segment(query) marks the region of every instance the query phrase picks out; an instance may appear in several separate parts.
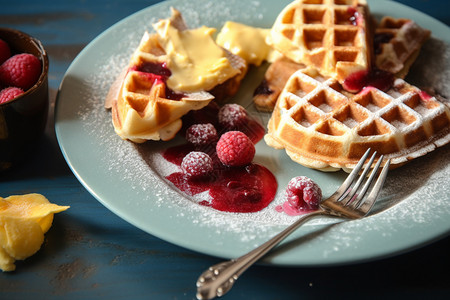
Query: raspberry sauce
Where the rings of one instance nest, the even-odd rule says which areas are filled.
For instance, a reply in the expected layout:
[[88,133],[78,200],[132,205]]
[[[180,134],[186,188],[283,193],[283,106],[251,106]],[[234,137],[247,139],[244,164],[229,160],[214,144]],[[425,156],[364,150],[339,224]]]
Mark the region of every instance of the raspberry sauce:
[[217,210],[228,212],[234,212],[247,213],[259,211],[266,207],[274,199],[277,188],[277,183],[273,174],[267,168],[253,163],[241,168],[221,168],[217,169],[209,176],[203,179],[192,179],[188,178],[181,172],[173,173],[166,177],[171,182],[180,190],[192,196],[202,192],[209,191],[210,200],[206,200],[199,202],[200,205],[209,206]]
[[140,72],[149,76],[149,81],[153,81],[157,84],[165,83],[165,93],[164,97],[168,99],[177,101],[182,99],[182,98],[187,96],[183,93],[176,92],[169,88],[166,83],[168,77],[170,77],[172,73],[168,68],[166,63],[156,63],[146,62],[139,65],[131,67],[130,70]]
[[[189,143],[177,146],[171,147],[162,152],[162,155],[165,160],[174,164],[180,166],[185,156],[192,151],[201,151],[209,154],[213,161],[213,170],[207,177],[199,178],[191,178],[187,176],[182,172],[175,172],[165,177],[181,191],[191,196],[208,191],[209,199],[199,202],[200,205],[208,206],[220,211],[248,213],[262,210],[273,201],[278,185],[275,176],[266,168],[255,163],[251,163],[243,167],[228,167],[223,165],[217,157],[215,143],[200,146]],[[214,124],[219,134],[223,133],[230,130],[220,126],[217,118],[218,106],[211,104],[201,110],[190,112],[183,120],[184,126],[190,126],[194,122],[198,124],[200,121]],[[232,129],[244,132],[252,141],[255,144],[263,138],[265,131],[264,127],[257,121],[249,116],[248,122],[242,126]]]
[[[274,199],[278,184],[274,175],[266,168],[260,165],[252,163],[244,167],[226,167],[222,165],[216,156],[213,156],[214,164],[214,171],[205,178],[197,178],[191,179],[181,172],[176,172],[166,176],[166,179],[173,183],[179,190],[191,196],[208,191],[211,200],[200,201],[200,205],[208,206],[221,211],[246,213],[259,211],[266,207]],[[163,156],[166,160],[179,166],[184,156],[194,150],[194,146],[190,144],[181,145],[169,148],[163,152]]]
[[168,68],[166,63],[159,63],[145,62],[136,67],[136,70],[142,72],[149,73],[162,76],[165,77],[169,77],[171,76],[171,72]]
[[376,69],[371,71],[365,70],[356,72],[347,77],[344,81],[343,86],[345,90],[356,93],[363,89],[363,88],[371,86],[381,90],[385,91],[392,87],[394,81],[394,77],[391,73]]

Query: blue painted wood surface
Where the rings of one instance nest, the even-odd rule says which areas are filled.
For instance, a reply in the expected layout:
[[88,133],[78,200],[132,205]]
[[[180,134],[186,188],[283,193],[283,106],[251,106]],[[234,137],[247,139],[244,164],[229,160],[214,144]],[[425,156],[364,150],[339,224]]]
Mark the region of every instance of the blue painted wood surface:
[[[52,1],[0,1],[0,27],[12,27],[31,34],[42,41],[49,53],[51,62],[49,80],[52,104],[46,134],[35,153],[14,169],[0,176],[0,197],[33,192],[44,194],[50,201],[63,205],[72,205],[69,210],[56,216],[52,229],[47,233],[45,243],[38,253],[25,261],[17,263],[17,272],[0,274],[0,299],[195,299],[195,280],[204,269],[221,260],[184,249],[154,237],[134,227],[107,210],[84,189],[68,168],[59,150],[53,127],[53,106],[57,89],[66,70],[79,51],[100,33],[118,21],[135,12],[160,1],[127,0],[75,1],[70,0]],[[398,256],[367,263],[347,266],[316,268],[284,268],[258,265],[246,272],[225,299],[277,299],[368,298],[382,298],[443,299],[450,294],[450,239],[447,237],[431,244]],[[401,0],[400,2],[426,13],[445,23],[450,25],[449,0]]]

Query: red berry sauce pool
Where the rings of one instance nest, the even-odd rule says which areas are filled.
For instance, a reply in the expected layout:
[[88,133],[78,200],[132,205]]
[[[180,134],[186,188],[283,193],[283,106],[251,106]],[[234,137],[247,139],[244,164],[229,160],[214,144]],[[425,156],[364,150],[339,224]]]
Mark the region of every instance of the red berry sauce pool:
[[[202,201],[198,204],[211,207],[220,211],[229,212],[233,212],[248,213],[260,211],[269,205],[274,199],[278,185],[275,177],[266,167],[253,163],[243,167],[226,167],[219,160],[215,152],[215,145],[209,145],[209,148],[199,149],[195,148],[192,144],[184,144],[166,149],[162,154],[166,160],[180,167],[183,157],[192,151],[203,151],[209,154],[214,162],[214,171],[206,178],[195,179],[189,178],[182,172],[175,172],[165,177],[181,191],[191,196],[208,191],[209,196],[209,200]],[[237,129],[247,134],[252,141],[256,144],[264,136],[265,130],[260,123],[253,119],[249,120],[245,127]],[[222,133],[227,130],[220,127],[215,119],[217,115],[216,111],[214,107],[209,106],[202,111],[192,112],[197,120],[201,119],[215,125],[218,132]],[[192,115],[184,119],[182,122],[189,126],[188,120],[193,119]]]
[[[166,179],[173,183],[178,189],[191,196],[208,191],[211,201],[202,201],[198,204],[211,207],[218,210],[228,212],[237,212],[246,213],[259,211],[268,206],[274,198],[277,188],[277,182],[275,176],[266,168],[260,165],[252,163],[244,167],[237,167],[235,168],[223,166],[218,159],[214,157],[215,164],[214,171],[210,176],[200,179],[193,179],[189,178],[182,172],[176,172],[166,176]],[[163,152],[163,156],[166,160],[179,166],[184,156],[195,148],[189,144],[183,145],[172,147]]]

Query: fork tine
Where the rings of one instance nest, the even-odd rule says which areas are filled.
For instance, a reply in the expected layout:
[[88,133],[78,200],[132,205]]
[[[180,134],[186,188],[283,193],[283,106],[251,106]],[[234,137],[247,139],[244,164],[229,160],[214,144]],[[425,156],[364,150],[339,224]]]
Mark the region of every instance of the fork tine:
[[[373,168],[370,176],[367,180],[363,188],[358,192],[358,196],[350,204],[351,207],[355,209],[359,207],[365,196],[369,188],[373,182],[376,175],[378,175],[378,171],[383,160],[384,156],[382,155],[379,159],[378,161]],[[374,156],[372,156],[372,158],[370,162],[367,166],[365,171],[367,171],[371,168],[373,161]],[[364,176],[367,176],[367,172],[365,172]],[[354,194],[358,191],[354,190]],[[363,177],[359,178],[363,180]]]
[[371,150],[370,148],[369,148],[362,157],[355,167],[342,184],[337,190],[334,194],[335,195],[339,195],[338,197],[342,198],[342,197],[351,185],[359,173]]
[[388,173],[389,168],[390,164],[390,159],[388,159],[383,168],[380,174],[371,191],[365,201],[362,202],[358,208],[360,210],[365,212],[365,214],[368,214],[372,208],[383,186]]
[[366,180],[367,175],[370,170],[374,160],[377,153],[376,151],[375,151],[366,166],[362,173],[355,184],[350,190],[349,188],[349,193],[344,194],[341,198],[340,200],[344,198],[344,197],[348,199],[342,204],[345,205],[350,205],[348,204],[356,202],[351,200],[353,200],[355,195],[365,178]]

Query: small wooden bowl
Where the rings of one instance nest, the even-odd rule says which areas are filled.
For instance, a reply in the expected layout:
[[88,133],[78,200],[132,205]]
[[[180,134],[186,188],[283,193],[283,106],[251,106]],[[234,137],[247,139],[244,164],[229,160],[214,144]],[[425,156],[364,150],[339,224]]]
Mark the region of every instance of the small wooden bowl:
[[12,54],[29,53],[34,55],[41,60],[42,71],[38,81],[21,95],[10,101],[0,104],[0,171],[8,169],[30,154],[39,139],[42,135],[45,129],[48,115],[49,102],[48,81],[48,74],[49,62],[47,54],[40,41],[20,31],[7,28],[0,28],[0,38],[9,44]]

